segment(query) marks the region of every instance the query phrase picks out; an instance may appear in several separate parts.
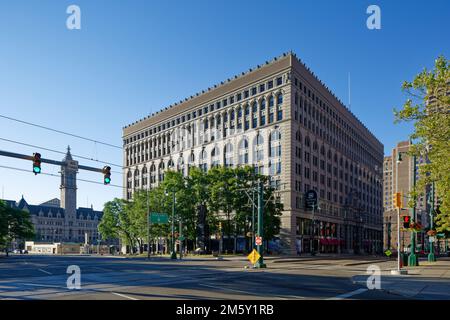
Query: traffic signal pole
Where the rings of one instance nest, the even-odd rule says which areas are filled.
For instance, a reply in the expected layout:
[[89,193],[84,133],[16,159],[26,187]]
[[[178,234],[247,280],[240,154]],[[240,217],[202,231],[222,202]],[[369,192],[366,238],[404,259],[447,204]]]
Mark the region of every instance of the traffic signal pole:
[[[263,237],[264,230],[263,225],[263,210],[264,206],[263,201],[263,193],[264,189],[262,181],[259,181],[258,184],[258,228],[257,233],[259,237]],[[257,245],[257,250],[260,256],[258,260],[255,265],[256,268],[266,268],[266,265],[264,264],[263,257],[264,246],[263,245],[264,241],[259,245]]]
[[[21,154],[6,151],[0,150],[0,156],[4,156],[7,157],[20,159],[33,161],[34,157],[32,156]],[[77,169],[95,172],[103,173],[103,168],[98,168],[81,165],[78,165]],[[64,162],[48,159],[40,158],[42,159],[40,159],[42,163],[47,163],[52,165],[63,166],[67,164]]]

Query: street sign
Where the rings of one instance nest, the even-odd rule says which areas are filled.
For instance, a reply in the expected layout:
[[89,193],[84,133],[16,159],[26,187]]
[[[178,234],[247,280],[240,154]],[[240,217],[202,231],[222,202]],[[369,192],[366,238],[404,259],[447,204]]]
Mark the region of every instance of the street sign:
[[151,212],[150,215],[150,222],[153,224],[164,224],[168,223],[168,215],[165,213]]
[[259,253],[254,249],[248,256],[249,261],[253,264],[255,264],[260,258],[261,257]]
[[317,193],[315,190],[310,190],[305,193],[305,204],[307,209],[312,209],[317,207],[318,198]]
[[389,249],[385,251],[386,256],[390,257],[391,254],[392,256],[392,253]]
[[255,244],[259,246],[260,245],[262,245],[262,237],[258,236],[256,236],[255,239]]
[[67,163],[67,169],[75,171],[79,170],[78,169],[78,161],[70,160],[68,160]]
[[183,236],[181,236],[177,239],[180,241],[184,241],[185,239],[185,237]]

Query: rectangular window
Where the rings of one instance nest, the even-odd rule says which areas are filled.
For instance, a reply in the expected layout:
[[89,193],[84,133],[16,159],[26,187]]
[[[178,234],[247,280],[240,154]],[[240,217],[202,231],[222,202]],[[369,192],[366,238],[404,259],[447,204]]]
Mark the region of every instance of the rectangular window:
[[242,95],[243,94],[239,93],[237,95],[237,101],[240,101],[242,99]]
[[259,88],[260,93],[261,92],[264,92],[265,90],[265,84],[261,84]]
[[257,91],[256,87],[253,87],[251,90],[252,97],[254,95],[256,95]]
[[276,80],[276,85],[278,86],[282,85],[282,77],[278,77]]
[[272,89],[273,87],[273,81],[272,80],[268,82],[268,89]]
[[244,98],[248,98],[249,96],[249,90],[245,90],[244,93]]

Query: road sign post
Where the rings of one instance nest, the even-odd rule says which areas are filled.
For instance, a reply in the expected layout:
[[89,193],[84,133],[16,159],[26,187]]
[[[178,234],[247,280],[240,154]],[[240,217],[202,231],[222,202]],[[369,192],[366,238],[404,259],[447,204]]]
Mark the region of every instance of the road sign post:
[[305,195],[305,201],[306,209],[312,209],[312,226],[313,226],[312,230],[312,234],[310,240],[310,245],[311,255],[315,255],[314,247],[315,229],[315,210],[318,204],[318,196],[316,191],[314,190],[308,190]]
[[[263,211],[264,207],[263,200],[263,193],[264,189],[262,181],[258,181],[258,225],[257,236],[262,237],[264,231],[263,224]],[[261,244],[257,246],[257,250],[260,257],[257,261],[255,265],[256,268],[266,268],[266,265],[264,264],[263,257],[263,252],[264,248],[261,240]]]

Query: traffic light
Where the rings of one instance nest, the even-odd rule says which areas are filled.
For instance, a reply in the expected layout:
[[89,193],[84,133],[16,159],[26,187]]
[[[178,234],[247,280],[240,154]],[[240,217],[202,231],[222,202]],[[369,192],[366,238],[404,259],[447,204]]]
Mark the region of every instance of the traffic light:
[[111,167],[107,166],[104,166],[103,171],[102,169],[104,176],[104,183],[105,185],[110,183],[111,181]]
[[39,153],[33,153],[33,171],[35,175],[41,173],[41,154]]
[[398,192],[396,193],[394,193],[394,206],[397,208],[402,208],[402,193]]
[[403,227],[406,229],[410,228],[410,225],[411,221],[410,216],[403,216]]

